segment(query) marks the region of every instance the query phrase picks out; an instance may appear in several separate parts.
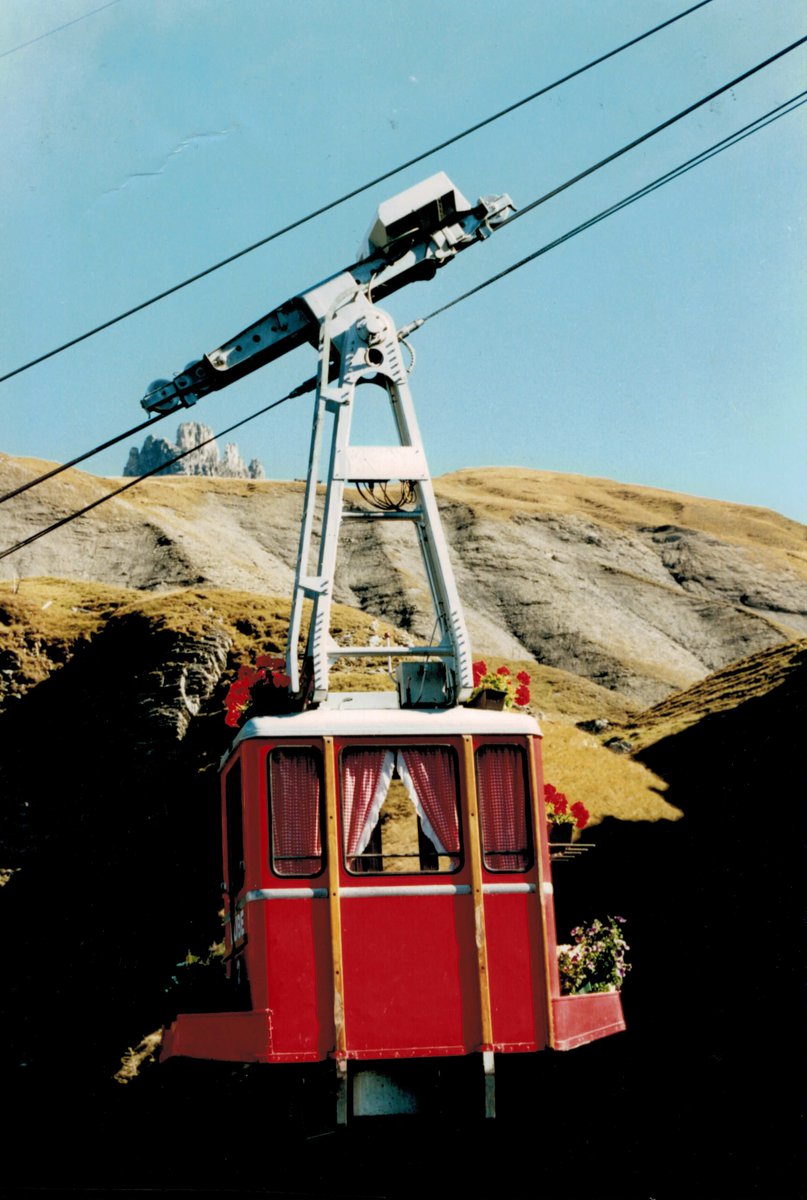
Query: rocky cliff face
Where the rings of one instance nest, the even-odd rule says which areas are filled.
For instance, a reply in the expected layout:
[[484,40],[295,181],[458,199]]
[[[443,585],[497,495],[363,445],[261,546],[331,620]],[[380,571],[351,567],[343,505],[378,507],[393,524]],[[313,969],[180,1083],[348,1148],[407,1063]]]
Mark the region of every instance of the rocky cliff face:
[[[478,470],[440,478],[436,488],[475,653],[531,660],[584,677],[644,707],[734,660],[807,632],[807,559],[803,527],[774,513],[599,480],[518,470]],[[177,477],[148,481],[0,563],[0,579],[54,576],[153,590],[201,584],[285,597],[292,592],[303,484]],[[428,637],[433,627],[414,530],[355,521],[343,530],[335,598],[421,637]],[[3,507],[4,543],[8,545],[110,490],[108,482],[74,470]],[[8,458],[0,463],[0,486],[11,488],[41,470],[41,464]]]
[[239,479],[262,479],[264,475],[263,467],[257,459],[252,459],[248,465],[244,462],[236,445],[231,443],[226,444],[222,454],[219,449],[212,429],[198,422],[190,421],[178,425],[175,444],[166,439],[147,436],[141,449],[132,446],[123,472],[124,476],[133,477],[145,474],[178,455],[198,446],[200,447],[179,461],[172,463],[157,473],[161,475],[190,475]]

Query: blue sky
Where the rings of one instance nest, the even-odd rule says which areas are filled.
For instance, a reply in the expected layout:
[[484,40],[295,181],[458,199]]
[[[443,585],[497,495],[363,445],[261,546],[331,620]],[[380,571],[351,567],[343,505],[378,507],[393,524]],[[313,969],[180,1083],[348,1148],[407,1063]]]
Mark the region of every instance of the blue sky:
[[[0,72],[4,295],[0,374],[193,274],[688,7],[686,0],[513,0],[499,7],[473,0],[348,0],[291,5],[274,0],[79,0],[5,0],[0,10]],[[592,475],[771,508],[807,520],[804,482],[807,301],[805,293],[806,106],[430,323],[413,339],[418,362],[411,383],[433,473],[469,466],[511,465]],[[378,202],[442,168],[469,198],[505,190],[521,206],[806,33],[800,0],[716,0],[655,37],[277,241],[0,387],[3,452],[62,461],[141,420],[140,398],[152,378],[171,376],[283,300],[352,261]],[[430,282],[404,289],[385,304],[401,325],[434,309],[803,89],[807,54],[804,47],[462,256]],[[305,472],[311,401],[304,397],[234,434],[245,457],[258,456],[271,478],[297,478]],[[219,429],[282,394],[315,370],[314,352],[306,347],[197,406],[189,415]],[[101,474],[120,474],[129,442],[87,464]],[[178,422],[171,417],[157,428],[171,438]]]

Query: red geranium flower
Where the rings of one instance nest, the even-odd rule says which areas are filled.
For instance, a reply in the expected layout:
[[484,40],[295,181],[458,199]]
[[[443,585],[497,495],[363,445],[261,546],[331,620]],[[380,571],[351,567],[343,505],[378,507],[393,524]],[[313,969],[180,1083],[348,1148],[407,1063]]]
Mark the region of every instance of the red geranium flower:
[[506,665],[503,665],[498,668],[496,673],[501,676],[509,676],[511,672]]
[[473,682],[475,687],[478,686],[483,676],[487,674],[487,665],[484,660],[479,660],[473,663]]
[[252,699],[251,689],[263,680],[277,688],[288,688],[291,682],[290,678],[285,672],[285,660],[278,655],[258,655],[255,666],[243,665],[239,667],[235,678],[230,685],[225,700],[226,715],[225,722],[228,726],[236,727],[244,713],[249,707]]
[[237,676],[238,680],[243,680],[249,688],[260,679],[264,678],[265,672],[243,664],[239,669]]
[[523,671],[518,673],[516,677],[517,681],[525,687],[529,685],[531,681],[531,676],[525,671]]
[[274,655],[261,655],[256,658],[256,668],[265,668],[273,673],[285,669],[285,659]]

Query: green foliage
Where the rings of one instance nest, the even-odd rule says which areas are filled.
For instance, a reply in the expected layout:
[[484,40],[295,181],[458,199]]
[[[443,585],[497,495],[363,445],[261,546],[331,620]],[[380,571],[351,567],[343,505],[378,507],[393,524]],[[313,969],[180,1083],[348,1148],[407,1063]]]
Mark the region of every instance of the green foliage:
[[629,947],[622,935],[622,927],[625,923],[624,917],[610,916],[604,921],[596,919],[586,926],[579,926],[571,931],[572,944],[558,946],[558,960],[562,994],[581,994],[619,990],[630,967],[625,958]]

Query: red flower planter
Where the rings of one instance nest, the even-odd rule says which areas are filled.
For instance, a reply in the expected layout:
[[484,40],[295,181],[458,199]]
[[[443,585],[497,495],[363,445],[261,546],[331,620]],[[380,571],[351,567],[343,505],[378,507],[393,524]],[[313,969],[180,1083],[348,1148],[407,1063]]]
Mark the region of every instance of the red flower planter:
[[615,991],[557,997],[552,1000],[554,1033],[553,1038],[553,1048],[560,1051],[570,1050],[587,1043],[625,1030],[626,1026],[622,1009],[620,993]]

